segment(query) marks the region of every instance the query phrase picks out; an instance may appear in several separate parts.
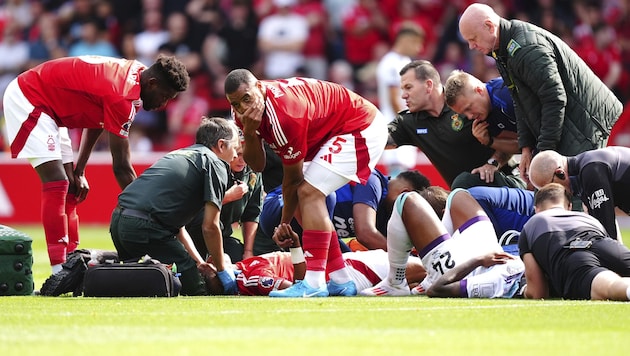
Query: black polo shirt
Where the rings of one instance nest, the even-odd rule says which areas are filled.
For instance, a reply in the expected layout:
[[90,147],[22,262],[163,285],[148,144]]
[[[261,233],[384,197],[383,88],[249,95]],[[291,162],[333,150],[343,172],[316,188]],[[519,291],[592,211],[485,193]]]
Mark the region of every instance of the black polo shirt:
[[468,172],[487,163],[488,159],[492,156],[494,150],[481,144],[472,133],[472,122],[444,105],[439,117],[430,116],[426,111],[412,113],[407,110],[400,112],[395,120],[389,124],[389,134],[397,146],[412,145],[421,149],[435,167],[446,182],[450,186],[457,175],[463,172]]

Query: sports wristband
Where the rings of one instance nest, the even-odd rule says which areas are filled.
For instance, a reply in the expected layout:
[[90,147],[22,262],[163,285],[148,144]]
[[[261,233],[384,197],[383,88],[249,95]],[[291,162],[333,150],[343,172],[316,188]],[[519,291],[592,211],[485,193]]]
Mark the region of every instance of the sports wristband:
[[305,262],[305,258],[301,247],[296,247],[298,248],[290,248],[291,258],[292,264],[297,264]]

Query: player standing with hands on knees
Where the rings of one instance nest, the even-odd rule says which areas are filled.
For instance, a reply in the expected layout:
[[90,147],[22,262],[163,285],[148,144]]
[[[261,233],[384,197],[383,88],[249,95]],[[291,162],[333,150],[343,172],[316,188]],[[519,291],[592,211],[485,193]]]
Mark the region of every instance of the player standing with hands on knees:
[[[53,273],[59,272],[66,259],[66,254],[75,250],[79,243],[78,222],[75,206],[86,198],[89,188],[85,174],[85,167],[95,143],[104,130],[108,132],[109,144],[112,156],[114,176],[122,190],[137,177],[130,161],[129,129],[140,106],[146,110],[161,109],[180,92],[188,88],[189,76],[185,66],[174,57],[161,56],[148,68],[138,61],[98,56],[82,56],[56,59],[44,63],[21,74],[9,84],[3,98],[6,127],[12,158],[27,158],[37,172],[42,183],[42,219],[50,261]],[[75,166],[68,128],[84,128],[78,158]]]
[[[325,197],[350,181],[364,183],[380,158],[387,140],[386,120],[374,105],[360,96],[337,84],[308,78],[293,78],[270,81],[259,81],[249,70],[237,69],[228,74],[225,81],[225,92],[232,107],[237,124],[242,128],[244,136],[244,159],[256,171],[261,171],[265,166],[266,160],[263,142],[267,142],[282,159],[284,172],[282,187],[284,203],[280,225],[287,224],[296,216],[304,229],[302,239],[307,268],[304,280],[287,289],[270,293],[271,297],[324,297],[330,295],[356,295],[356,287],[352,281],[345,266],[325,201]],[[330,271],[330,282],[326,285],[325,270]],[[277,233],[273,240],[278,241],[279,237]]]

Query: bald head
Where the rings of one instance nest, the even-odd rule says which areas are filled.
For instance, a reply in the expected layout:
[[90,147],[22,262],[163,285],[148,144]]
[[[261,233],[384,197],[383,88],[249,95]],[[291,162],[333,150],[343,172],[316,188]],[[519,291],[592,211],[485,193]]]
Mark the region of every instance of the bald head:
[[565,181],[568,182],[568,178],[566,172],[566,157],[563,156],[556,152],[551,150],[539,152],[532,160],[529,169],[529,178],[532,184],[538,189],[553,181],[563,184]]
[[466,8],[461,17],[459,23],[459,29],[462,36],[468,43],[470,49],[476,50],[485,54],[490,54],[496,47],[498,42],[497,38],[499,34],[499,25],[501,17],[488,5],[478,3],[474,3]]

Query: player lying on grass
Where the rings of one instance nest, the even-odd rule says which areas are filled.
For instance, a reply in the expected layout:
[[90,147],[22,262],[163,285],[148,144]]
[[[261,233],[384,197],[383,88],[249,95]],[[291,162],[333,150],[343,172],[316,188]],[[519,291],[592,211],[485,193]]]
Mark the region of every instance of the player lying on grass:
[[[234,268],[240,272],[236,278],[239,295],[268,295],[277,291],[285,289],[293,285],[294,281],[303,279],[306,269],[304,258],[297,233],[294,232],[289,224],[283,224],[278,227],[278,233],[293,241],[289,252],[274,252],[248,258],[235,264]],[[343,253],[344,263],[348,268],[352,280],[358,288],[363,289],[370,287],[378,283],[386,276],[389,268],[386,251],[377,250]],[[408,262],[406,269],[407,283],[412,286],[416,285],[427,275],[419,258],[411,257]],[[211,294],[219,295],[224,294],[222,285],[215,275],[207,280],[207,285]]]
[[[476,200],[465,190],[457,189],[449,194],[444,209],[443,224],[438,215],[442,210],[439,194],[435,194],[435,189],[428,189],[420,193],[407,191],[397,196],[394,202],[394,210],[388,225],[388,256],[390,268],[387,278],[374,287],[361,291],[360,295],[373,296],[401,296],[410,294],[405,278],[405,266],[412,248],[416,248],[428,275],[414,290],[414,294],[428,294],[432,296],[457,297],[513,297],[519,289],[519,282],[524,270],[522,261],[517,258],[508,258],[502,251],[490,220]],[[462,273],[458,269],[453,276],[447,275],[446,280],[440,278],[454,268],[462,268],[471,268],[471,273]],[[485,256],[492,255],[498,264],[485,263]],[[440,286],[451,286],[447,288],[431,288],[438,280]],[[456,293],[452,286],[457,286],[461,293]],[[433,207],[423,196],[434,202]],[[393,197],[388,194],[388,198],[391,202]]]
[[536,194],[535,199],[536,214],[525,224],[519,239],[519,250],[525,265],[527,284],[523,294],[527,298],[539,299],[557,296],[567,299],[617,300],[626,301],[630,299],[630,249],[611,238],[602,224],[595,218],[585,213],[570,211],[572,197],[565,187],[557,183],[549,183],[541,188]]

